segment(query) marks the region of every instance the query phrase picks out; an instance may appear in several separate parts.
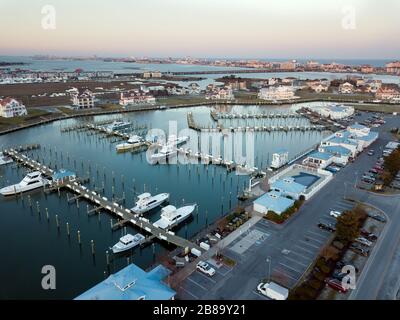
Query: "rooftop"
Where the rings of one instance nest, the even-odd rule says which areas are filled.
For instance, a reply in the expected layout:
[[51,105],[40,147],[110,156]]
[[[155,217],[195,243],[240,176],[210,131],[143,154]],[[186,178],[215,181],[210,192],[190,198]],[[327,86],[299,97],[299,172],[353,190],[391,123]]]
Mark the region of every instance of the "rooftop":
[[143,299],[150,300],[171,300],[175,295],[177,293],[161,281],[171,272],[167,269],[160,265],[149,272],[143,270],[134,264],[130,264],[130,265],[110,276],[107,279],[96,285],[87,291],[75,298],[77,300],[139,300]]
[[282,213],[294,205],[294,200],[292,200],[282,196],[280,192],[272,191],[270,192],[265,194],[253,202],[260,205],[266,208],[271,211],[273,211],[278,214]]
[[287,177],[289,178],[285,178],[278,180],[271,185],[271,188],[279,190],[284,193],[286,192],[288,193],[299,194],[305,191],[307,187],[303,185],[294,181],[296,180],[292,177]]
[[328,160],[332,158],[332,154],[324,152],[315,151],[308,156],[310,158],[311,158],[323,160],[327,161]]

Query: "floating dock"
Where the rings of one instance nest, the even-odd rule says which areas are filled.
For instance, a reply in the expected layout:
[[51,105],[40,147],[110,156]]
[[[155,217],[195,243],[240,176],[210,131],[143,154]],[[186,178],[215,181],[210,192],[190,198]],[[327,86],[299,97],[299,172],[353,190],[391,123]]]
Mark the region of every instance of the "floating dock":
[[[69,181],[53,183],[50,188],[54,190],[67,189],[77,195],[73,198],[77,201],[83,199],[94,204],[96,207],[92,211],[106,210],[107,211],[126,223],[130,223],[159,239],[183,248],[187,250],[197,249],[201,252],[204,252],[199,246],[192,242],[176,235],[171,231],[160,229],[154,226],[149,220],[131,212],[130,210],[123,207],[119,204],[110,200],[96,192],[87,188],[78,182],[67,180]],[[19,164],[41,172],[46,176],[51,176],[54,174],[54,170],[26,156],[15,149],[6,149],[3,153],[14,159],[15,162]],[[20,150],[24,150],[21,146]]]

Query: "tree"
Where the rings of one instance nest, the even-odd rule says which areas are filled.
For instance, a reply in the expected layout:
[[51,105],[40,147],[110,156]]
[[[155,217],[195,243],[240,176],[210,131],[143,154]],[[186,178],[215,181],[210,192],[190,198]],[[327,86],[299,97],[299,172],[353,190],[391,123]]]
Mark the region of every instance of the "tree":
[[355,241],[353,240],[359,236],[359,234],[360,218],[358,214],[352,211],[345,211],[339,218],[338,216],[336,227],[336,234],[338,239],[345,242],[350,242]]

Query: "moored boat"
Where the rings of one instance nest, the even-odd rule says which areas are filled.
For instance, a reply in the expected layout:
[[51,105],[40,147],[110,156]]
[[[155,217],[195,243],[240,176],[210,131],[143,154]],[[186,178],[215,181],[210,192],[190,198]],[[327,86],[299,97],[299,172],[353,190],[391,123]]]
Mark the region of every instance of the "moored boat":
[[138,214],[142,214],[151,210],[155,208],[165,202],[169,200],[169,193],[163,193],[153,196],[149,193],[144,193],[140,195],[139,194],[135,207],[134,207],[130,210]]
[[112,248],[113,253],[117,253],[125,251],[133,248],[141,244],[145,241],[145,236],[142,236],[144,235],[138,233],[134,235],[128,234],[120,238],[119,242],[112,247],[111,250]]
[[26,175],[22,181],[17,184],[5,187],[1,189],[0,188],[0,193],[4,196],[10,196],[18,194],[40,188],[48,184],[49,182],[48,180],[43,177],[42,173],[38,171],[34,171]]
[[174,227],[191,216],[197,205],[193,204],[191,205],[185,206],[177,209],[175,206],[169,205],[163,208],[161,212],[161,218],[153,224],[156,227],[166,230]]

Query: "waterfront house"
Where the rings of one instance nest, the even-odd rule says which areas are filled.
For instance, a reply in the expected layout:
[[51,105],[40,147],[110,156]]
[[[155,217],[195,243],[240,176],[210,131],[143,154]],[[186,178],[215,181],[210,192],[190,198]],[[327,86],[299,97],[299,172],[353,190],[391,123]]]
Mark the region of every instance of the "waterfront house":
[[10,97],[0,99],[0,116],[5,118],[9,118],[21,116],[24,116],[28,114],[27,111],[26,107],[24,106],[22,102]]
[[344,94],[350,94],[354,93],[354,85],[350,84],[352,83],[346,82],[342,84],[339,87],[339,93]]
[[75,300],[173,300],[176,294],[177,293],[162,281],[170,274],[170,271],[164,267],[160,265],[148,272],[143,270],[134,264],[130,264],[130,265],[109,277],[82,294],[75,298]]
[[147,79],[152,78],[160,78],[162,77],[162,73],[158,71],[148,71],[143,73],[143,78]]
[[376,98],[380,100],[389,101],[400,101],[400,90],[398,86],[396,85],[388,85],[388,84],[380,87],[377,91],[375,95]]
[[254,201],[253,206],[254,211],[264,214],[266,214],[270,211],[280,215],[293,206],[295,202],[294,200],[284,197],[280,192],[274,191],[270,191]]
[[295,95],[295,91],[293,87],[289,86],[271,86],[273,87],[264,88],[260,89],[260,90],[258,95],[259,99],[266,100],[275,101],[290,100],[296,98]]
[[125,107],[129,105],[146,104],[155,104],[156,100],[154,96],[147,94],[140,90],[134,89],[136,90],[130,90],[124,93],[124,92],[121,93],[119,103],[120,105]]
[[207,86],[206,91],[206,99],[211,100],[234,100],[234,95],[231,86],[219,87],[212,84]]
[[94,106],[94,96],[92,92],[88,89],[87,89],[82,92],[78,91],[73,91],[75,92],[71,93],[72,101],[73,106],[78,109],[86,109],[93,108]]
[[333,162],[339,164],[343,165],[347,165],[349,161],[353,154],[351,150],[340,145],[333,145],[329,146],[320,146],[318,150],[320,152],[328,153],[333,155]]
[[319,108],[316,108],[315,111],[323,117],[332,119],[333,120],[338,120],[346,118],[351,116],[354,114],[355,110],[353,107],[349,106],[334,104],[329,104]]
[[389,73],[396,74],[400,74],[400,61],[393,61],[395,62],[391,62],[387,64],[386,65],[386,71]]

